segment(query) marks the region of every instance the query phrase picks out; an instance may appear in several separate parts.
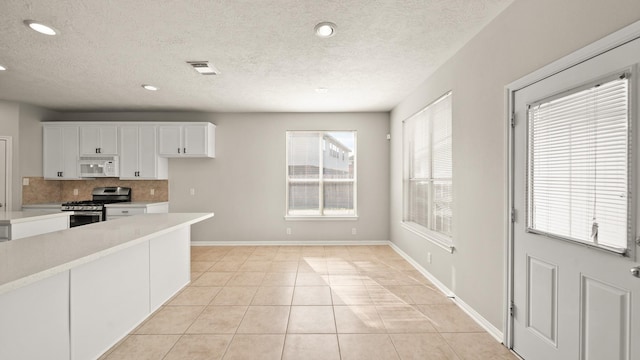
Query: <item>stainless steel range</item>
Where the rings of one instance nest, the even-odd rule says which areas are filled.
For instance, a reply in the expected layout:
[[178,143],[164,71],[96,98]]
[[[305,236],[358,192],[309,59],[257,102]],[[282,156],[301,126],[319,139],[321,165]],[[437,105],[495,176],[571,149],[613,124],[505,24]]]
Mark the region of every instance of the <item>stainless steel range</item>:
[[106,209],[104,205],[109,203],[126,202],[131,202],[131,188],[125,187],[98,187],[93,189],[92,194],[92,200],[78,201],[74,201],[61,204],[61,211],[74,211],[74,214],[70,216],[70,227],[84,225],[96,222],[104,221],[106,217]]

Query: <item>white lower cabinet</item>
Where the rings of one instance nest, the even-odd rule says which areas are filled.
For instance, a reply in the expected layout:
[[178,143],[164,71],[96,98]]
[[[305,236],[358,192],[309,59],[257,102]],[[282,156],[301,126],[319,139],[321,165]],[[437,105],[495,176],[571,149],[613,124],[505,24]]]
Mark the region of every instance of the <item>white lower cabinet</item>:
[[70,359],[69,334],[69,270],[8,293],[0,294],[0,359],[37,359],[66,360]]
[[177,289],[181,289],[189,283],[190,279],[190,227],[184,227],[171,232],[154,238],[150,243],[150,308],[151,312],[155,311],[166,301],[176,294]]
[[113,220],[129,216],[148,213],[165,213],[169,212],[169,206],[168,202],[152,203],[134,202],[136,203],[115,203],[106,205],[106,220]]
[[190,226],[183,226],[164,234],[157,235],[149,239],[23,287],[0,295],[0,359],[41,359],[54,360],[97,359],[141,323],[154,311],[184,287],[190,280]]
[[96,359],[146,318],[149,313],[149,241],[132,247],[112,254],[81,266],[71,269],[71,287],[70,291],[71,311],[71,359]]

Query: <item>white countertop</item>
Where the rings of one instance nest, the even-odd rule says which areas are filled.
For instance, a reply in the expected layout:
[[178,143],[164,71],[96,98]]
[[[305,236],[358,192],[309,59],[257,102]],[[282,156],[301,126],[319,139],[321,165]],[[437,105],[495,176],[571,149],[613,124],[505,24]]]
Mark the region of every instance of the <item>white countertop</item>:
[[69,217],[73,212],[51,211],[42,211],[18,211],[0,212],[0,225],[8,225],[28,222],[41,220],[58,217]]
[[0,242],[0,294],[5,293],[78,266],[95,260],[125,248],[133,246],[151,238],[204,220],[213,217],[214,213],[161,213],[159,214],[144,214],[133,217],[129,217],[113,221],[101,222],[36,236],[24,238],[19,241]]
[[105,207],[146,207],[150,205],[161,205],[168,204],[168,202],[117,202],[119,203],[115,203],[105,204]]
[[59,209],[61,207],[62,201],[59,202],[51,203],[26,204],[22,204],[22,208],[39,209],[41,208],[46,209],[53,208],[57,208]]

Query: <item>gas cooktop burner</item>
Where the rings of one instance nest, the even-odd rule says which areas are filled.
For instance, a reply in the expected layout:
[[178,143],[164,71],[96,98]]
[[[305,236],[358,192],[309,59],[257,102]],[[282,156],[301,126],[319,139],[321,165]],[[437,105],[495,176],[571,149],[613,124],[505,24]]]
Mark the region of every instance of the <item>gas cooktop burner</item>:
[[92,193],[93,197],[93,200],[72,201],[61,204],[62,211],[88,211],[86,210],[95,211],[103,211],[104,207],[104,204],[131,201],[131,188],[115,187],[104,187],[102,188],[95,188]]
[[102,203],[91,200],[85,200],[83,201],[74,201],[66,202],[61,205],[65,206],[82,205],[95,205],[93,204],[101,205]]

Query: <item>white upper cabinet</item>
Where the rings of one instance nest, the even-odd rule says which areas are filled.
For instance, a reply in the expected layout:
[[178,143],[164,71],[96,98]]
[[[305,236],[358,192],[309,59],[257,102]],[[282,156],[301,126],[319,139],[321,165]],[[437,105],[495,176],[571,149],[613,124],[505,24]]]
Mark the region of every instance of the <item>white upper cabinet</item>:
[[139,179],[143,180],[150,179],[168,179],[168,163],[167,159],[158,157],[156,125],[122,125],[120,129],[120,178],[134,180]]
[[78,161],[80,156],[94,156],[98,155],[119,156],[120,178],[130,180],[168,179],[168,158],[172,157],[211,158],[215,157],[215,125],[207,122],[97,122],[93,123],[81,122],[43,122],[43,171],[45,179],[83,179],[78,176]]
[[77,167],[79,151],[79,140],[78,136],[79,130],[78,126],[58,125],[49,125],[45,124],[43,127],[43,174],[45,179],[80,179],[77,175]]
[[180,124],[163,125],[159,126],[159,132],[158,136],[159,142],[159,155],[165,157],[215,157],[215,125],[208,123],[186,123]]
[[108,155],[118,155],[118,126],[101,124],[102,125],[84,125],[80,126],[80,155],[93,155],[97,154]]

